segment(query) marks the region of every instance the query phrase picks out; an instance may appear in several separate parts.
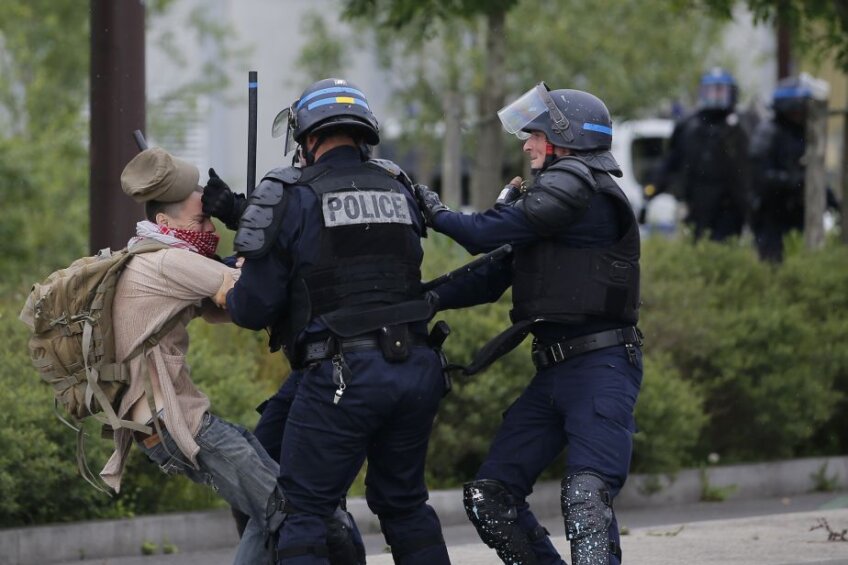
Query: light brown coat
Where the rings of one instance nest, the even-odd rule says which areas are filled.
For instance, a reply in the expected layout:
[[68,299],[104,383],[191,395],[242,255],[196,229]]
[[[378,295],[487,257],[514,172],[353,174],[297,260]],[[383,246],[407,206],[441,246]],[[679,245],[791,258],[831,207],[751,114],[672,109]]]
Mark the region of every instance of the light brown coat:
[[[130,385],[120,404],[117,416],[143,423],[149,422],[151,416],[143,384],[145,363],[152,383],[157,411],[163,414],[164,424],[182,452],[194,463],[199,448],[194,439],[204,414],[210,406],[209,399],[193,384],[186,360],[189,344],[186,326],[194,318],[200,315],[212,322],[229,321],[226,312],[218,309],[209,299],[238,275],[239,271],[188,250],[172,248],[140,255],[131,260],[118,281],[113,308],[113,322],[117,358],[122,361],[134,349],[176,315],[181,317],[176,327],[145,353],[129,361]],[[120,486],[128,452],[133,440],[131,432],[120,428],[115,435],[115,450],[99,475],[117,492]]]

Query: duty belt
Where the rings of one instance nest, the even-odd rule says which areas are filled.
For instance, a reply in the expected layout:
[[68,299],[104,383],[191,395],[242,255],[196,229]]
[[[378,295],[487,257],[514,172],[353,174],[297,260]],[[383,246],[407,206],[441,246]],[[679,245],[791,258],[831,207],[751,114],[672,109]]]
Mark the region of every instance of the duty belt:
[[[306,364],[331,358],[338,353],[343,353],[375,349],[380,349],[380,343],[378,337],[368,335],[349,338],[338,338],[332,336],[321,340],[309,342],[302,346],[302,355],[303,363]],[[410,333],[408,338],[410,346],[428,345],[428,340],[426,336]]]
[[593,351],[623,344],[627,349],[628,357],[631,363],[635,364],[636,360],[635,347],[642,346],[642,332],[634,326],[622,328],[581,336],[573,339],[561,341],[548,346],[542,347],[534,343],[532,354],[532,360],[538,370],[547,368],[579,355]]

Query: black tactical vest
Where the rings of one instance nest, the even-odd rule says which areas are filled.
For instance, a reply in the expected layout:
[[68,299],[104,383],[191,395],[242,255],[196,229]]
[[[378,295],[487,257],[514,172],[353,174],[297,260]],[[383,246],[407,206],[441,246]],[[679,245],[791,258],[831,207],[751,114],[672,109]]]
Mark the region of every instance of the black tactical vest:
[[275,328],[281,335],[276,336],[290,353],[295,339],[313,318],[320,316],[333,331],[333,320],[340,318],[338,334],[354,334],[369,331],[386,323],[385,307],[420,298],[420,264],[414,258],[420,257],[419,238],[412,216],[418,211],[407,202],[405,186],[386,171],[377,166],[362,164],[340,168],[331,168],[319,165],[305,169],[297,184],[308,187],[316,196],[320,204],[322,228],[316,245],[318,252],[309,265],[295,268],[290,288],[290,310]]
[[589,316],[601,317],[627,324],[636,324],[638,320],[639,300],[639,272],[640,242],[638,225],[629,203],[621,190],[606,172],[593,171],[598,192],[612,196],[618,210],[621,239],[609,248],[570,248],[557,241],[554,236],[516,250],[514,259],[513,292],[513,308],[511,315],[514,322],[542,317],[546,320],[570,324],[584,323]]

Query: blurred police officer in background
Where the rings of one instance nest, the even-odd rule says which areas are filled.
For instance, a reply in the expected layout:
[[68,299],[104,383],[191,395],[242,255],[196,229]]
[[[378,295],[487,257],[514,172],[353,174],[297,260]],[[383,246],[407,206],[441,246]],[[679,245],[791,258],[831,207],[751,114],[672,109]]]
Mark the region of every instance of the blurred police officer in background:
[[746,220],[749,186],[748,137],[735,110],[737,98],[737,84],[732,75],[724,69],[714,68],[702,76],[700,83],[697,111],[676,124],[670,141],[669,150],[659,169],[656,181],[656,192],[672,192],[687,205],[688,213],[686,220],[693,228],[697,238],[709,232],[710,238],[717,241],[740,235]]
[[258,435],[268,422],[285,422],[280,452],[283,521],[278,540],[278,563],[328,564],[328,526],[336,509],[367,458],[366,500],[377,516],[396,563],[437,565],[449,562],[438,518],[427,502],[424,465],[431,426],[446,386],[439,357],[427,344],[426,326],[433,309],[421,296],[420,269],[423,222],[408,178],[394,163],[369,159],[369,147],[379,143],[378,124],[362,91],[342,79],[325,79],[312,84],[274,123],[287,134],[287,152],[297,144],[305,166],[271,170],[255,190],[242,214],[234,245],[245,258],[241,278],[227,296],[226,305],[235,324],[254,329],[270,328],[272,349],[283,348],[295,372],[296,392],[281,390],[264,411]]
[[792,230],[804,230],[804,195],[805,167],[802,161],[806,148],[806,133],[808,104],[812,98],[812,90],[804,81],[796,77],[781,80],[772,95],[773,118],[761,123],[754,132],[751,145],[751,155],[753,182],[752,215],[752,227],[756,237],[757,250],[762,260],[780,262],[783,257],[783,237]]
[[534,335],[532,358],[538,372],[508,411],[475,480],[464,485],[464,505],[482,540],[508,564],[560,564],[564,563],[525,501],[540,473],[568,446],[560,502],[574,565],[620,564],[619,532],[611,504],[628,476],[634,428],[633,411],[642,380],[641,337],[638,331],[640,242],[637,221],[625,195],[610,175],[621,176],[620,168],[610,152],[612,129],[609,112],[602,101],[588,92],[564,89],[550,91],[542,82],[498,113],[507,131],[523,139],[535,177],[525,191],[518,177],[506,186],[493,209],[468,215],[450,211],[426,186],[417,190],[429,226],[461,243],[470,253],[487,252],[508,242],[515,247],[513,262],[498,263],[436,288],[432,297],[443,310],[494,301],[512,284],[512,327],[485,346],[467,372],[477,371],[519,343],[531,331]]

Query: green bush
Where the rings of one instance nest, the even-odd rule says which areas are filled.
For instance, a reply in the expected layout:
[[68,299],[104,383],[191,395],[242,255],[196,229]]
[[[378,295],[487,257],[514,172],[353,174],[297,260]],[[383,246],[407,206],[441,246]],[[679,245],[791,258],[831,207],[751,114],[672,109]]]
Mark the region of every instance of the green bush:
[[709,419],[696,449],[695,457],[700,460],[710,452],[719,452],[726,461],[756,460],[791,456],[804,451],[810,438],[827,427],[833,431],[822,442],[834,447],[846,439],[846,426],[836,430],[836,423],[842,418],[848,366],[843,346],[848,324],[844,316],[848,278],[848,249],[834,244],[821,252],[791,256],[785,265],[774,266],[757,261],[752,250],[738,245],[653,239],[645,242],[643,257],[643,296],[642,325],[647,336],[646,355],[667,354],[685,379],[695,384],[703,394]]
[[[0,468],[0,527],[5,527],[73,520],[82,517],[107,517],[119,515],[122,510],[78,477],[74,458],[76,433],[58,421],[52,410],[52,395],[47,386],[41,385],[29,361],[24,326],[17,319],[17,312],[5,303],[0,311],[0,386],[3,392],[0,396]],[[92,456],[101,460],[105,451],[96,441],[89,437]]]
[[694,463],[692,452],[707,421],[703,406],[703,397],[692,382],[684,380],[667,355],[645,356],[643,382],[636,409],[636,420],[638,431],[634,436],[634,455],[632,467],[633,472],[657,472],[672,473],[681,467]]

